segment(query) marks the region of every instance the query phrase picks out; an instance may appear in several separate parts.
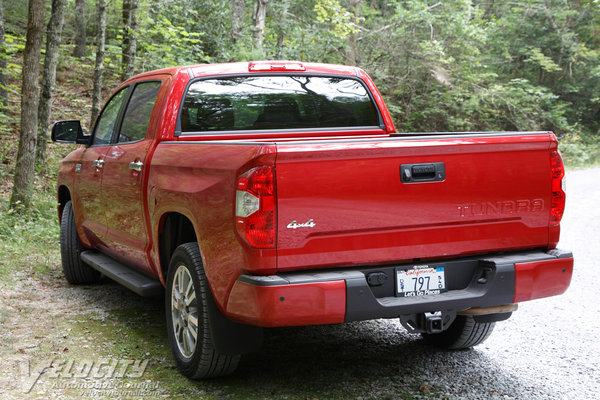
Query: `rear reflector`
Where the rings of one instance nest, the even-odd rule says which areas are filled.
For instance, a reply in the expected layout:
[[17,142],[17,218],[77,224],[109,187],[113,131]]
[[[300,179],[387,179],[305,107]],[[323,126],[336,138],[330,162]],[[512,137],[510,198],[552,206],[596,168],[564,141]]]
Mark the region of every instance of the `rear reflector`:
[[252,169],[241,175],[238,179],[236,195],[236,221],[237,229],[243,239],[252,246],[258,248],[274,248],[276,235],[275,194],[275,171],[273,166],[265,166]]
[[306,69],[301,62],[251,62],[249,65],[249,72],[272,71],[305,71]]
[[565,199],[566,197],[563,188],[564,168],[561,156],[556,149],[550,152],[551,175],[552,183],[552,203],[550,217],[550,225],[559,225],[563,215],[565,207]]

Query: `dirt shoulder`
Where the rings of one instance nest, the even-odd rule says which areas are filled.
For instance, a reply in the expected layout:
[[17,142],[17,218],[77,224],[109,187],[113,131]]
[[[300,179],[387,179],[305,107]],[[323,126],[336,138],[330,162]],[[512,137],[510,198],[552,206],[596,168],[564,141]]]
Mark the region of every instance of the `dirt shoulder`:
[[[109,281],[93,286],[71,286],[64,279],[57,269],[49,274],[32,274],[18,273],[10,283],[0,283],[0,360],[0,399],[62,399],[105,398],[136,399],[171,398],[224,399],[337,399],[360,398],[406,399],[439,397],[432,383],[422,381],[418,375],[406,373],[411,365],[399,366],[397,362],[408,349],[413,353],[425,347],[412,335],[400,335],[400,324],[390,325],[386,320],[334,326],[275,329],[266,331],[265,344],[261,352],[245,356],[234,376],[208,381],[195,382],[184,378],[175,367],[167,340],[162,299],[142,298]],[[376,354],[388,352],[383,359]],[[426,352],[436,351],[426,347]]]
[[20,273],[12,283],[2,283],[0,287],[0,320],[2,327],[0,334],[0,397],[4,399],[51,399],[110,398],[150,398],[173,397],[170,391],[172,377],[167,385],[156,377],[164,371],[174,369],[164,336],[164,325],[162,315],[162,302],[158,299],[142,299],[109,281],[97,286],[79,287],[69,285],[58,273],[47,276],[37,276]]

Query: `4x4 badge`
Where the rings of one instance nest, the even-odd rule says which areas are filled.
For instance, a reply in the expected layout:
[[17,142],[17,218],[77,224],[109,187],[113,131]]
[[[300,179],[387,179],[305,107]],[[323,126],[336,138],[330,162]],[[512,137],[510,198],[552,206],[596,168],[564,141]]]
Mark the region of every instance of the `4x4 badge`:
[[312,228],[316,226],[315,222],[311,219],[307,221],[308,222],[298,224],[295,220],[289,223],[287,226],[288,229],[309,228]]

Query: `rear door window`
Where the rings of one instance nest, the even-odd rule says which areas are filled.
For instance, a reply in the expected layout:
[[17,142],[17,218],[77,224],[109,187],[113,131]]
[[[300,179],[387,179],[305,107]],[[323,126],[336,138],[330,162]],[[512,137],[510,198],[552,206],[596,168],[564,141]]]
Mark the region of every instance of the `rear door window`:
[[115,130],[118,129],[117,122],[123,104],[126,99],[126,95],[128,92],[129,87],[125,87],[113,96],[106,105],[96,123],[93,138],[93,145],[100,145],[109,144]]
[[186,95],[180,116],[181,133],[224,131],[343,128],[376,128],[380,126],[379,115],[366,87],[358,80],[344,77],[292,76],[251,76],[201,80],[191,84]]
[[119,143],[140,141],[145,138],[148,128],[152,112],[161,84],[159,81],[153,81],[140,83],[135,86],[134,90],[125,112],[118,138]]

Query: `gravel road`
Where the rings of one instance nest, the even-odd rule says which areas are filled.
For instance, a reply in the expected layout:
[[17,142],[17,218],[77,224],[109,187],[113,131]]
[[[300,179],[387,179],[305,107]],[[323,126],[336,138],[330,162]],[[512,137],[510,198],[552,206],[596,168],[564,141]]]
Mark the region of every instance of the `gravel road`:
[[[513,317],[504,323],[498,323],[495,331],[487,342],[473,352],[483,362],[474,367],[482,373],[486,384],[472,388],[472,395],[485,395],[491,390],[518,398],[547,399],[600,399],[600,369],[600,292],[598,284],[600,277],[600,169],[571,171],[567,175],[567,207],[562,223],[561,242],[558,246],[573,251],[575,258],[574,276],[570,287],[565,295],[523,303]],[[467,379],[474,369],[464,368],[458,377]]]
[[[380,320],[338,325],[266,330],[263,351],[244,356],[234,376],[207,382],[190,382],[178,374],[168,353],[161,299],[143,299],[113,283],[90,287],[71,287],[59,276],[41,278],[23,275],[12,287],[0,287],[0,399],[41,398],[96,398],[73,390],[51,389],[41,383],[35,387],[37,391],[26,394],[20,389],[17,362],[52,357],[89,358],[98,355],[120,358],[134,352],[147,355],[150,360],[146,382],[160,388],[152,398],[271,399],[405,399],[409,398],[476,399],[600,399],[600,316],[600,205],[600,168],[569,172],[567,176],[567,210],[563,219],[561,247],[574,251],[576,261],[573,281],[567,293],[561,296],[523,303],[509,320],[498,323],[494,332],[486,342],[472,350],[453,352],[442,352],[424,343],[419,336],[408,334],[396,320]],[[119,310],[133,306],[143,309],[143,315],[119,314]],[[71,333],[82,324],[85,333]]]

